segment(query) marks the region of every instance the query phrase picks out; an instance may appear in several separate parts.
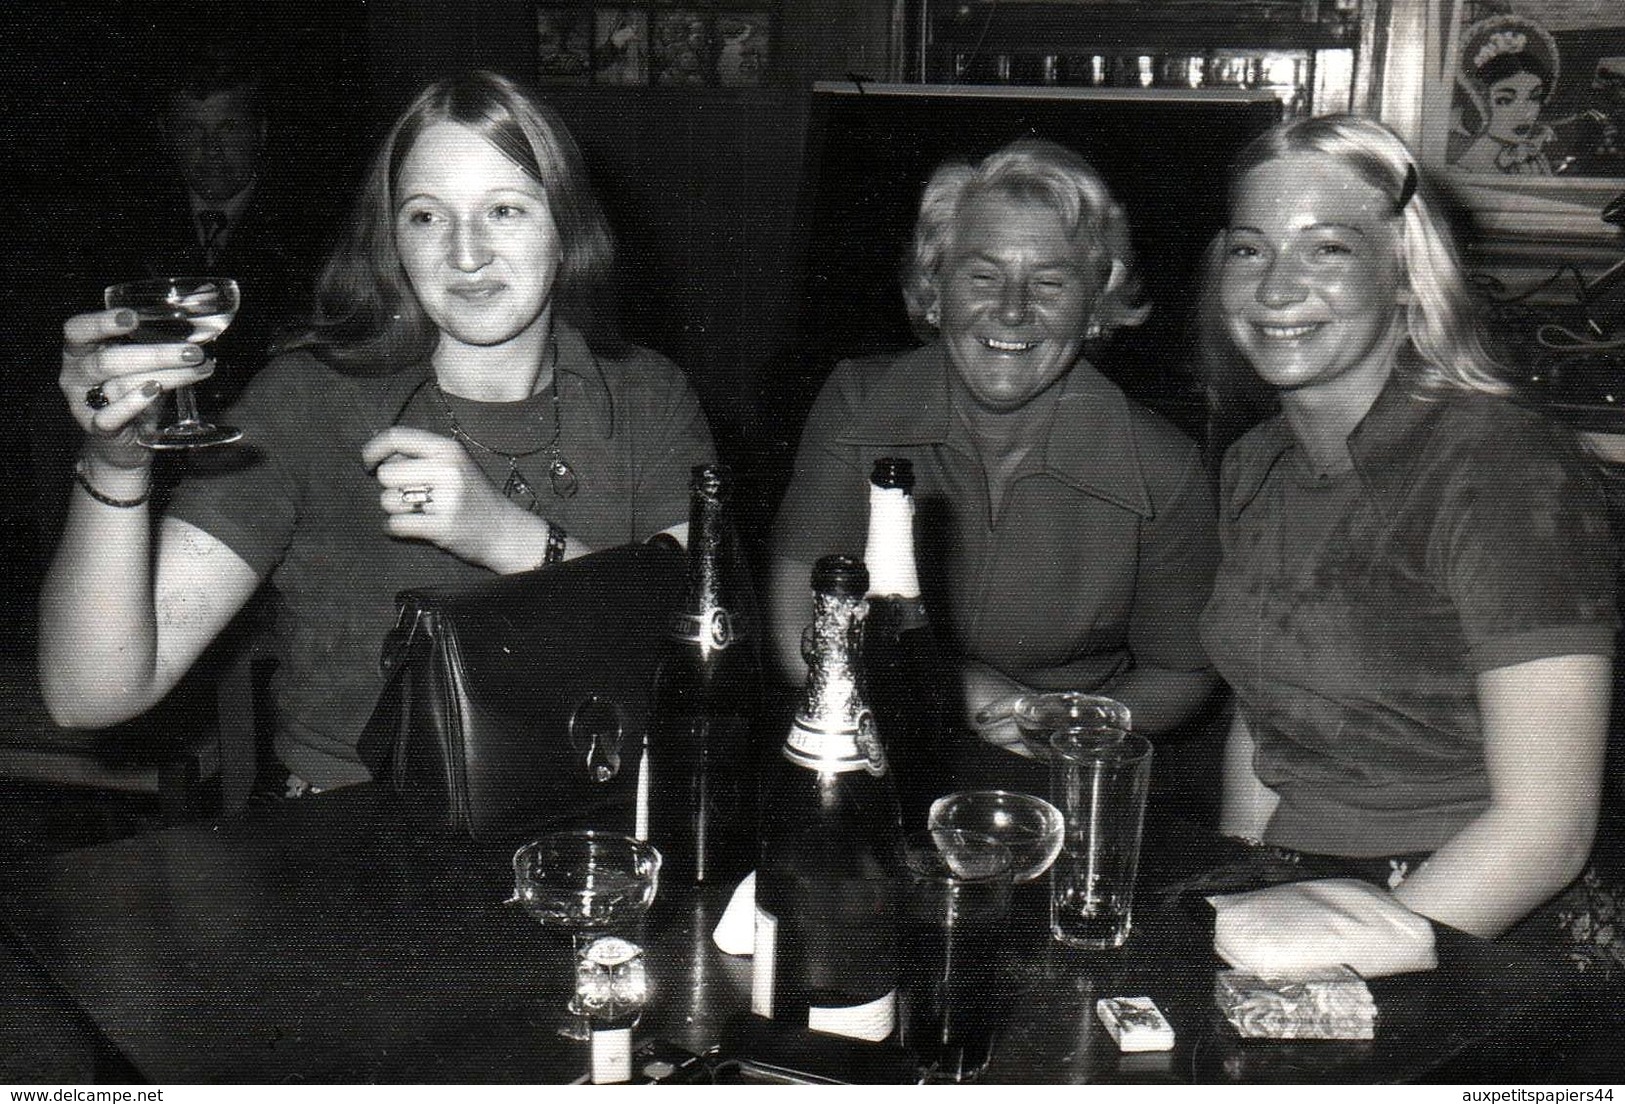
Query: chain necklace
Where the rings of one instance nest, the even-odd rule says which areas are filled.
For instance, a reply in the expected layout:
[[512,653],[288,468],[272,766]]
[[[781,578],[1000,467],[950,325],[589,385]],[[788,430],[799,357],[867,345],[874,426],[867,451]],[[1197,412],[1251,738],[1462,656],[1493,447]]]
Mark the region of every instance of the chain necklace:
[[538,508],[538,496],[519,468],[518,461],[544,453],[548,454],[548,475],[552,492],[561,499],[570,499],[578,490],[578,478],[574,470],[561,454],[562,414],[557,344],[552,344],[552,360],[551,403],[553,430],[550,440],[531,449],[515,452],[498,449],[479,440],[463,429],[437,380],[433,381],[434,392],[450,424],[452,437],[462,444],[507,461],[508,473],[501,489],[504,496],[521,504],[533,512]]

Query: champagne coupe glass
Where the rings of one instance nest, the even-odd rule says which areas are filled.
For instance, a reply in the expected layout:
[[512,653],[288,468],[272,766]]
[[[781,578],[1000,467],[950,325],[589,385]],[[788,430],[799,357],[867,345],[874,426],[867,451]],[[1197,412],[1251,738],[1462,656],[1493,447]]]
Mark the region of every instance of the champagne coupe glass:
[[514,895],[507,903],[520,905],[546,927],[564,928],[572,934],[575,986],[567,1010],[571,1015],[560,1032],[576,1039],[591,1038],[583,1017],[590,1011],[582,987],[599,969],[587,952],[600,939],[612,935],[636,939],[638,923],[655,899],[662,857],[657,849],[643,841],[617,834],[586,830],[554,832],[520,848],[514,855]]
[[[137,343],[165,343],[183,341],[201,346],[215,339],[229,326],[240,304],[240,293],[236,281],[218,276],[160,278],[116,284],[104,289],[104,305],[109,309],[130,309],[137,315],[139,326],[127,339]],[[241,439],[241,430],[213,424],[201,417],[191,385],[175,388],[176,422],[138,433],[138,443],[155,450],[176,450],[228,444]]]
[[928,827],[932,832],[956,830],[990,837],[1008,848],[1012,856],[1012,882],[1019,885],[1031,882],[1047,872],[1059,854],[1064,842],[1064,816],[1049,802],[1030,794],[998,790],[953,792],[935,800],[928,813]]

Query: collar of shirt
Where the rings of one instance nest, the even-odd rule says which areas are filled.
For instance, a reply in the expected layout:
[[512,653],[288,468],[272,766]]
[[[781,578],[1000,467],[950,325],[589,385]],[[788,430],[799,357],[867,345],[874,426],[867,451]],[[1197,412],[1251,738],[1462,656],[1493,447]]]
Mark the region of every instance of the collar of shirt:
[[[1149,518],[1155,513],[1142,471],[1127,397],[1087,362],[1080,360],[1062,381],[1042,448],[1042,457],[1022,466],[1024,474],[1034,469],[1079,490]],[[936,343],[904,355],[893,369],[884,374],[853,423],[836,438],[843,444],[866,446],[946,445],[967,451],[972,447],[959,420],[952,416],[948,360],[942,344]]]
[[[608,439],[614,437],[616,414],[612,391],[599,359],[589,348],[583,335],[565,323],[555,320],[553,330],[558,347],[558,368],[562,419],[567,434],[573,423],[586,423],[601,438]],[[383,404],[399,419],[406,405],[432,374],[432,367],[425,362],[389,376]]]
[[189,191],[188,195],[191,208],[194,233],[201,235],[201,212],[213,210],[222,212],[226,218],[226,223],[221,232],[221,239],[237,227],[244,212],[256,191],[257,183],[251,183],[224,203],[210,202]]
[[[1431,427],[1424,424],[1450,400],[1420,396],[1395,370],[1347,441],[1361,487],[1390,519],[1411,486],[1413,469],[1424,449],[1416,433],[1431,434]],[[1236,443],[1239,477],[1227,506],[1231,520],[1238,519],[1262,489],[1275,465],[1298,445],[1283,415],[1277,414]]]

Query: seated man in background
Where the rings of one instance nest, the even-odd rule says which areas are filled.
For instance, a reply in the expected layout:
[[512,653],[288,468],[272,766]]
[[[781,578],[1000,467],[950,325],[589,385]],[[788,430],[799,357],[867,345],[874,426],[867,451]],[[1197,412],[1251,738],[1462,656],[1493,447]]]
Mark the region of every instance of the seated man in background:
[[167,164],[146,179],[151,186],[120,214],[109,281],[192,273],[215,274],[236,279],[243,293],[240,312],[212,349],[218,365],[201,396],[213,411],[234,400],[248,378],[263,364],[274,331],[305,311],[315,270],[309,243],[293,236],[308,220],[279,218],[278,180],[271,179],[265,155],[269,124],[265,81],[246,59],[221,49],[199,57],[189,54],[155,102],[157,138]]
[[[214,44],[186,52],[152,79],[150,162],[121,169],[111,164],[94,230],[78,246],[71,293],[84,299],[79,306],[99,307],[100,288],[111,283],[176,275],[218,275],[235,279],[243,292],[241,306],[230,328],[211,346],[217,370],[196,389],[204,411],[218,413],[233,401],[247,381],[264,363],[275,332],[306,312],[315,269],[310,220],[279,217],[287,201],[266,160],[269,88],[246,47]],[[60,397],[43,376],[36,403],[34,461],[42,551],[48,552],[55,544],[80,433],[60,409]]]

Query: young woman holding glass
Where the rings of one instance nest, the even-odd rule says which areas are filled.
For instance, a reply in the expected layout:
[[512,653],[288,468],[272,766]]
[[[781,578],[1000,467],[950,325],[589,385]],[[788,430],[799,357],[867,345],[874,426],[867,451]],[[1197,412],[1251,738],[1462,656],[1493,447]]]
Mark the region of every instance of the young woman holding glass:
[[276,594],[276,750],[294,791],[366,781],[355,747],[381,684],[377,662],[399,590],[524,571],[600,548],[685,529],[689,469],[713,457],[706,420],[682,373],[659,355],[618,342],[607,312],[613,245],[573,139],[552,112],[502,76],[478,73],[425,89],[389,131],[364,183],[353,224],[318,282],[313,324],[250,387],[229,418],[246,433],[242,442],[200,455],[155,530],[146,508],[152,455],[134,441],[159,394],[207,375],[209,368],[188,345],[123,343],[135,321],[118,310],[76,315],[65,323],[61,388],[86,437],[67,527],[42,595],[41,677],[52,715],[68,726],[99,727],[138,715],[160,699],[264,581]]

